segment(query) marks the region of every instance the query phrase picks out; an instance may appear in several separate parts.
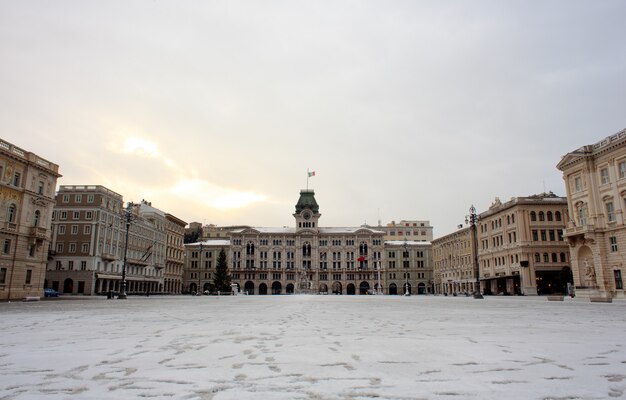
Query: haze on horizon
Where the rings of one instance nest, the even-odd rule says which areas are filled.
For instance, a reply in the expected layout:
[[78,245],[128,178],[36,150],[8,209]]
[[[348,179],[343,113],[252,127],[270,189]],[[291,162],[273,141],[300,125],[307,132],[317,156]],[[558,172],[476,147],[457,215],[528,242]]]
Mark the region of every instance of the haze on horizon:
[[61,166],[59,185],[101,184],[123,195],[126,202],[144,200],[184,220],[223,225],[290,226],[299,191],[306,186],[307,169],[317,173],[309,182],[321,209],[321,226],[352,226],[404,219],[430,220],[438,237],[456,230],[472,203],[482,212],[495,200],[550,191],[565,195],[561,174],[554,167],[565,153],[598,141],[625,128],[626,92],[626,1],[474,1],[323,1],[319,2],[255,1],[176,2],[156,1],[36,1],[0,2],[0,137]]

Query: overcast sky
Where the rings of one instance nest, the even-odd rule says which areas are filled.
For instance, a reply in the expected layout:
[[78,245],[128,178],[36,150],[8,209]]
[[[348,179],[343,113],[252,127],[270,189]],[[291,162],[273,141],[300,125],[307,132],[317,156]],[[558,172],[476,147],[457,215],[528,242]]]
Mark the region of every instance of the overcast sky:
[[0,1],[0,137],[60,165],[60,185],[101,184],[123,195],[126,202],[144,200],[185,220],[224,225],[291,226],[299,190],[306,187],[307,168],[317,173],[309,182],[320,206],[321,226],[355,226],[404,219],[430,220],[437,237],[454,231],[472,203],[483,212],[497,196],[504,200],[550,190],[564,196],[563,178],[555,166],[565,153],[598,141],[626,127],[626,1],[158,1]]

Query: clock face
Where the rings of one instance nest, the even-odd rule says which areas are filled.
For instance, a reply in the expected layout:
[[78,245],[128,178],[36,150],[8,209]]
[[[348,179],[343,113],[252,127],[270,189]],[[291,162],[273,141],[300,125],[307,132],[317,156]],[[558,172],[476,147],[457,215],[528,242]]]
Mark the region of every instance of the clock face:
[[303,214],[303,218],[306,220],[309,220],[311,217],[311,213],[307,211],[308,212],[304,212]]

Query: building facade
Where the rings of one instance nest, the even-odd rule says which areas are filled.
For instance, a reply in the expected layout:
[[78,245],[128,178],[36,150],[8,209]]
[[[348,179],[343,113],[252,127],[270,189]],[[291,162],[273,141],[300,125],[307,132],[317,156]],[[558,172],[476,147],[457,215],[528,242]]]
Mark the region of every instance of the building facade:
[[171,214],[165,214],[166,220],[166,240],[167,244],[166,251],[166,264],[164,274],[164,283],[163,292],[167,294],[181,294],[183,287],[183,278],[185,259],[185,255],[184,238],[186,222],[178,218]]
[[185,245],[186,249],[186,266],[184,274],[183,293],[198,293],[213,292],[213,285],[219,253],[224,250],[228,266],[229,254],[230,240],[226,239],[210,239],[199,242]]
[[488,210],[479,215],[478,234],[478,254],[480,271],[481,287],[484,294],[519,294],[530,295],[560,293],[566,292],[571,273],[568,245],[563,238],[567,208],[567,200],[550,192],[526,197],[516,197],[505,203],[497,199]]
[[473,236],[471,231],[471,227],[465,227],[457,231],[434,240],[432,243],[435,294],[453,295],[474,293],[476,289],[476,284],[475,251],[472,242]]
[[621,298],[625,297],[623,278],[626,268],[626,227],[625,223],[626,205],[626,129],[595,144],[584,146],[565,155],[556,167],[563,172],[567,196],[569,214],[565,236],[570,248],[574,281],[579,295],[586,296],[598,295]]
[[433,227],[431,226],[429,221],[421,220],[402,220],[399,222],[393,221],[383,226],[379,222],[379,226],[372,226],[366,225],[366,227],[385,232],[385,240],[392,241],[405,240],[415,242],[432,242],[433,238]]
[[239,286],[240,290],[249,294],[282,294],[305,293],[340,294],[364,294],[377,293],[404,294],[408,283],[408,293],[430,293],[433,285],[430,242],[404,241],[385,241],[385,232],[365,226],[350,228],[328,228],[319,226],[320,214],[313,190],[302,190],[293,215],[295,227],[270,228],[248,227],[230,227],[226,230],[215,230],[215,232],[229,232],[229,239],[205,241],[186,245],[187,259],[184,285],[189,293],[209,289],[219,248],[226,248],[231,281]]
[[46,264],[50,239],[50,222],[53,214],[54,200],[57,179],[61,176],[58,172],[58,166],[34,154],[0,139],[0,241],[3,247],[0,257],[0,300],[23,299],[27,297],[39,297],[43,295]]
[[[129,208],[124,208],[122,196],[102,186],[65,185],[59,188],[52,220],[52,244],[47,266],[45,285],[65,294],[86,295],[102,294],[112,291],[120,293],[124,266],[124,259],[126,254],[126,269],[127,293],[162,292],[165,263],[166,233],[166,220],[164,214],[143,200],[140,204],[131,204]],[[128,231],[128,245],[125,244]]]

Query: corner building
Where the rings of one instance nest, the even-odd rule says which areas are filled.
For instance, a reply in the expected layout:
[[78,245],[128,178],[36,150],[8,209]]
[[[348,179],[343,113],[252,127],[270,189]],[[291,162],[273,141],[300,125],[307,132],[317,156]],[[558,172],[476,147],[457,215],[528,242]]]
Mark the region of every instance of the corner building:
[[428,293],[432,291],[432,276],[430,242],[403,241],[385,242],[385,232],[368,227],[319,227],[319,221],[321,216],[313,190],[302,190],[293,215],[296,227],[269,228],[245,227],[230,230],[230,241],[217,242],[211,248],[212,240],[201,243],[186,244],[187,258],[184,284],[188,293],[199,287],[204,288],[215,264],[211,263],[211,251],[214,256],[219,248],[228,248],[227,258],[232,282],[238,285],[241,291],[256,295],[305,293],[316,294],[404,294],[408,289],[409,293]]
[[569,211],[565,236],[570,248],[574,281],[578,295],[591,297],[599,295],[618,298],[626,298],[623,277],[626,272],[626,225],[625,221],[626,207],[626,129],[592,145],[584,146],[565,155],[556,167],[563,172],[567,196],[567,203]]
[[0,139],[0,240],[3,248],[0,254],[0,300],[23,299],[27,297],[41,297],[43,293],[47,258],[50,241],[50,223],[53,211],[56,182],[59,177],[58,166],[16,146]]
[[[182,249],[183,221],[164,213],[145,201],[132,205],[132,221],[129,226],[128,243],[126,247],[126,228],[124,217],[123,196],[100,185],[64,185],[59,188],[52,219],[52,244],[48,260],[45,287],[50,287],[64,294],[83,295],[105,294],[109,291],[119,292],[121,288],[125,249],[127,258],[126,267],[127,293],[164,293],[164,272],[167,271],[169,289],[168,293],[175,292],[175,282],[182,282],[182,252],[176,253],[177,248]],[[178,227],[168,227],[168,221]]]
[[472,244],[472,235],[470,227],[465,227],[457,231],[434,240],[432,244],[434,271],[434,280],[435,294],[453,295],[471,293],[475,292],[476,275],[474,265],[475,256]]
[[497,198],[487,211],[480,214],[480,221],[477,227],[478,241],[478,255],[483,294],[519,294],[530,295],[560,293],[565,293],[571,277],[571,272],[568,247],[563,238],[567,200],[550,192],[524,197],[516,197],[507,202],[503,203]]

